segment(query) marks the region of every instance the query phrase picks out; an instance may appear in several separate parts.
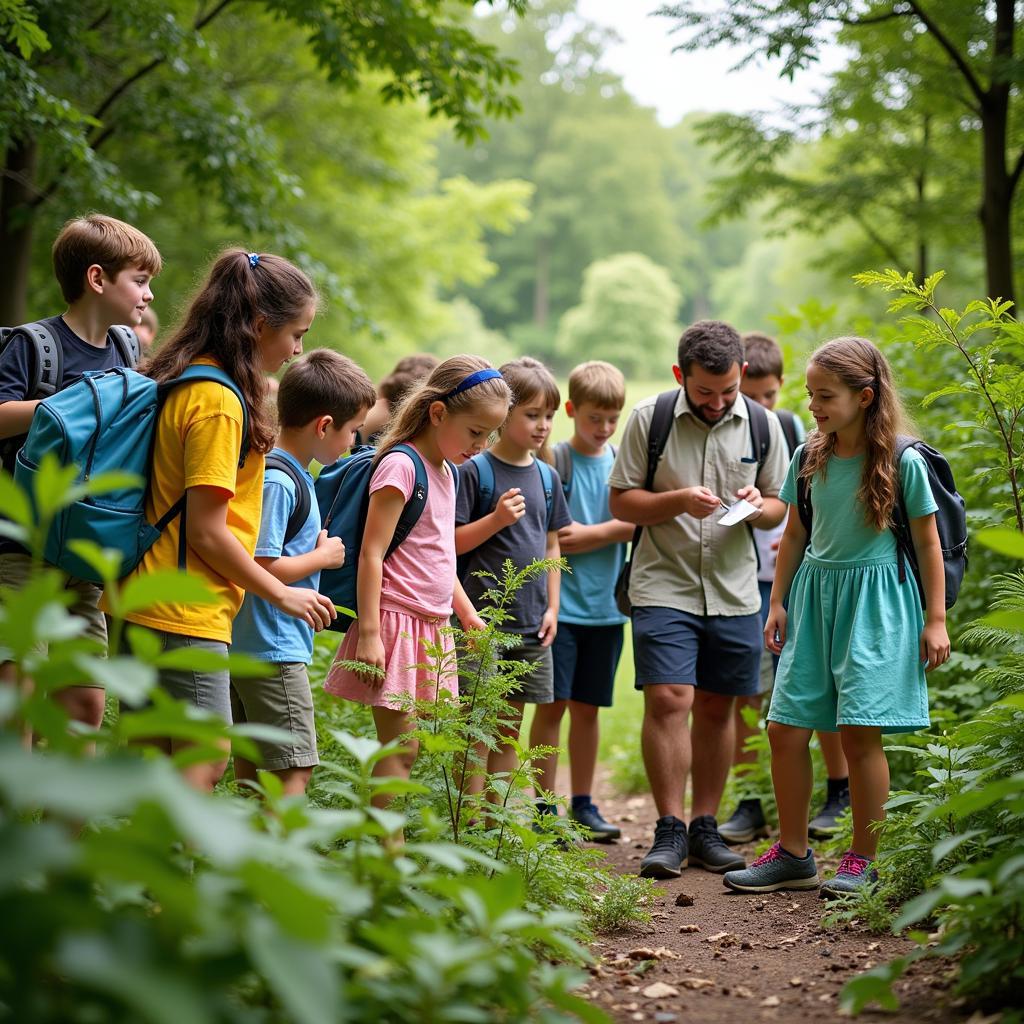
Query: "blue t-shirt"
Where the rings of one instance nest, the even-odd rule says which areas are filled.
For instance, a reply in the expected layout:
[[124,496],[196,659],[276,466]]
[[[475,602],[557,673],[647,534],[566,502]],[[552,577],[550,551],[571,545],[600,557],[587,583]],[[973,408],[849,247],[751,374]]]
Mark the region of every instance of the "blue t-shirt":
[[[309,663],[312,658],[314,632],[307,623],[279,610],[265,600],[247,593],[232,627],[232,647],[234,651],[274,663]],[[293,456],[279,448],[275,448],[274,453],[286,459],[299,469],[310,491],[311,498],[309,515],[294,538],[284,545],[287,524],[298,499],[293,483],[283,471],[271,468],[267,469],[264,480],[261,522],[255,552],[256,557],[272,558],[306,554],[314,549],[321,529],[320,511],[313,491],[314,483],[312,476]],[[318,571],[290,585],[318,590],[320,573]]]
[[[615,543],[590,552],[566,556],[572,571],[562,576],[559,620],[570,624],[599,626],[621,624],[627,620],[617,609],[614,597],[614,586],[625,560],[626,548],[625,543]],[[569,452],[572,463],[571,488],[569,498],[569,511],[574,521],[586,525],[600,524],[613,518],[609,508],[609,488],[607,482],[615,457],[608,445],[599,456],[585,456],[570,446]]]
[[[824,477],[819,472],[811,481],[812,528],[809,551],[813,556],[827,560],[844,561],[884,558],[896,560],[896,542],[892,530],[879,531],[867,523],[863,505],[857,497],[865,460],[864,454],[848,458],[830,456]],[[924,460],[914,449],[907,449],[899,462],[901,485],[909,519],[920,518],[938,510],[931,491]],[[794,455],[779,498],[792,506],[797,504],[797,480],[802,444]]]

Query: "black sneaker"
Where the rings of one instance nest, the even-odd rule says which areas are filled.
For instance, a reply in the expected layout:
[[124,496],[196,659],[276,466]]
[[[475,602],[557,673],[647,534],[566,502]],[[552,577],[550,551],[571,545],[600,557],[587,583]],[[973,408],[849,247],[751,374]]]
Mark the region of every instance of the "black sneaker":
[[760,799],[742,799],[730,819],[718,827],[719,834],[727,844],[734,845],[749,842],[757,838],[768,837],[768,830]]
[[808,833],[811,838],[818,839],[828,839],[837,831],[838,827],[837,819],[850,807],[850,795],[848,786],[829,793],[821,810],[808,824]]
[[683,864],[687,857],[688,842],[686,824],[675,816],[666,816],[659,819],[656,823],[654,842],[651,849],[640,863],[640,877],[660,879],[676,878],[680,876]]
[[590,838],[596,842],[610,842],[620,838],[621,830],[604,819],[594,802],[590,802],[570,809],[570,815],[571,819],[591,832]]
[[745,868],[746,864],[745,860],[740,854],[730,850],[720,835],[715,818],[709,814],[692,819],[689,829],[689,851],[688,862],[689,866],[698,866],[715,873],[721,873]]

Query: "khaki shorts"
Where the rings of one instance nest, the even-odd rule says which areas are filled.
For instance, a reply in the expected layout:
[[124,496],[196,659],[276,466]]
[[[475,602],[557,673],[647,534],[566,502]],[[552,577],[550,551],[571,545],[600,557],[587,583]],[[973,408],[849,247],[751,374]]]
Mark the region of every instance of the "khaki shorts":
[[[76,598],[70,609],[71,613],[83,619],[87,625],[83,635],[101,644],[105,656],[108,640],[106,618],[98,606],[102,593],[102,588],[94,583],[74,577],[68,577],[64,588],[75,592]],[[19,553],[1,553],[0,558],[0,586],[19,591],[29,580],[32,563],[30,556]],[[34,648],[40,653],[46,654],[46,645],[41,643]],[[99,683],[85,683],[81,685],[97,688],[103,688]]]
[[260,767],[270,771],[313,767],[319,764],[312,698],[306,664],[300,663],[268,664],[268,675],[260,678],[231,678],[232,717],[235,724],[256,723],[277,727],[293,734],[290,742],[256,741],[260,754]]

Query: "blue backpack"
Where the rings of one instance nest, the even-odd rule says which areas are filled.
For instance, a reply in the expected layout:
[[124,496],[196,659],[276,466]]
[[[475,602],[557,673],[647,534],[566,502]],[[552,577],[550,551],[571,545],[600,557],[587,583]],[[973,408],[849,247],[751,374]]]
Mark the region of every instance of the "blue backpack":
[[[472,463],[476,468],[478,479],[478,489],[472,518],[475,520],[490,513],[494,506],[495,476],[490,456],[484,451],[470,458]],[[547,522],[550,522],[553,500],[554,484],[554,475],[550,466],[538,457],[534,462],[540,474],[545,494]]]
[[[352,611],[357,611],[357,574],[360,548],[369,505],[369,486],[378,449],[371,445],[362,445],[352,449],[349,456],[322,470],[314,486],[321,514],[322,526],[330,536],[340,537],[345,547],[345,563],[339,568],[322,570],[319,590],[335,604]],[[412,460],[415,476],[413,492],[404,507],[384,557],[388,558],[407,537],[421,516],[427,500],[429,485],[426,469],[418,452],[409,444],[398,444],[389,450],[403,453]],[[342,612],[329,628],[344,633],[353,620]],[[453,464],[449,463],[457,484],[457,471]]]
[[84,540],[122,552],[121,577],[132,571],[170,522],[182,515],[179,567],[183,568],[186,549],[184,522],[186,495],[182,495],[156,524],[146,522],[145,506],[159,411],[172,389],[186,382],[213,381],[233,391],[243,408],[243,437],[239,467],[244,465],[248,449],[248,420],[245,401],[237,385],[226,372],[214,366],[196,365],[188,367],[177,379],[161,384],[127,367],[86,373],[80,381],[41,402],[34,414],[29,433],[16,458],[15,479],[31,496],[41,460],[46,453],[55,453],[62,464],[78,466],[77,482],[83,482],[100,473],[117,470],[134,474],[140,479],[134,485],[75,502],[56,516],[45,539],[44,558],[70,575],[102,584],[94,567],[77,556],[70,547],[71,541]]

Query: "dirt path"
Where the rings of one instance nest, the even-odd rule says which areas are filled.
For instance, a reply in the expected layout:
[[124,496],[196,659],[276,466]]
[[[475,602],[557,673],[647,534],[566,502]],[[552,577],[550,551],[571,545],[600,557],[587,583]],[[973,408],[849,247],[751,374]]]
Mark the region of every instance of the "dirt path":
[[[771,1021],[834,1022],[841,1019],[837,998],[844,983],[856,973],[909,951],[911,942],[888,935],[875,935],[857,928],[823,929],[820,925],[822,905],[817,893],[777,893],[759,897],[728,893],[718,876],[699,869],[685,869],[680,880],[656,883],[663,897],[649,926],[595,942],[593,951],[598,961],[585,995],[618,1021],[701,1022]],[[903,1005],[898,1013],[865,1012],[860,1019],[899,1022],[953,1022],[963,1020],[966,1012],[955,1005],[949,990],[951,965],[932,961],[915,964],[894,987]],[[651,841],[656,813],[650,797],[616,798],[604,786],[599,801],[606,818],[623,826],[623,840],[606,846],[609,868],[634,874]],[[740,847],[750,862],[754,847]],[[819,864],[819,868],[834,869],[834,863]]]

